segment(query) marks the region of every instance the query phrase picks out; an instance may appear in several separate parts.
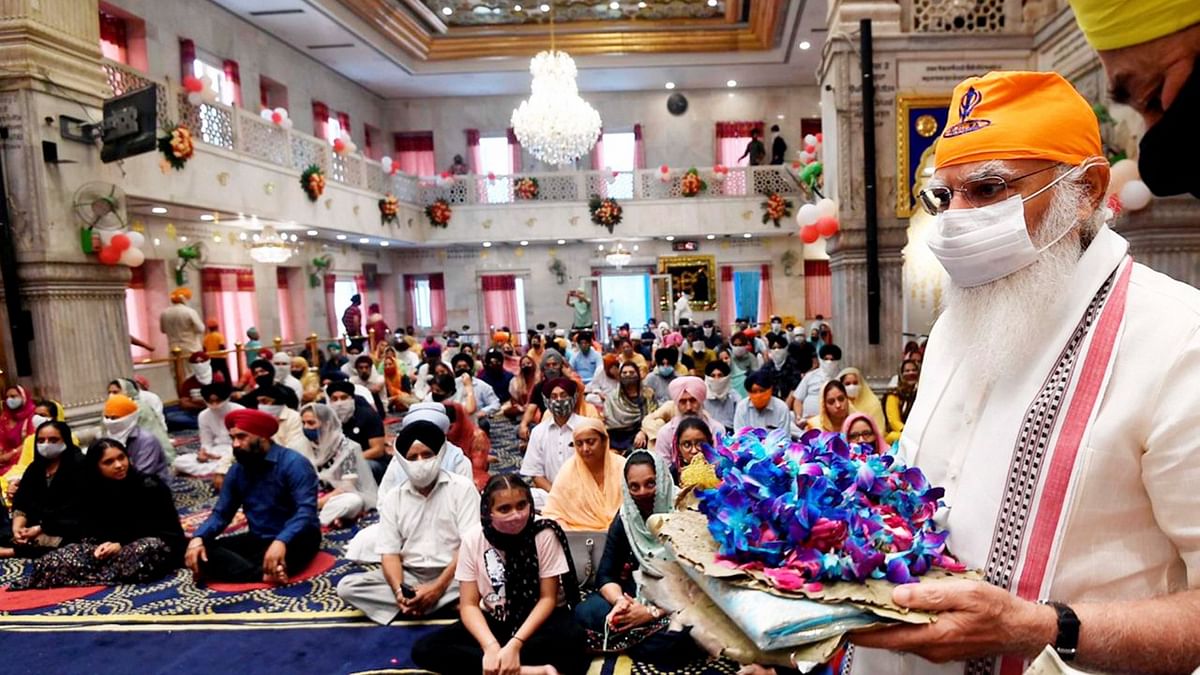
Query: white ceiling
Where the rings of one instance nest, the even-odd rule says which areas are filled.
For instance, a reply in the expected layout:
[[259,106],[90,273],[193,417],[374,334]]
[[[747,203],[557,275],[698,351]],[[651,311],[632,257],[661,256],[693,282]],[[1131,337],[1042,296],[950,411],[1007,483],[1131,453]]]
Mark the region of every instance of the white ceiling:
[[[384,98],[519,94],[529,91],[528,59],[502,57],[417,63],[335,0],[275,0],[268,5],[261,0],[211,0],[236,15]],[[825,0],[795,0],[790,2],[779,47],[769,51],[680,54],[597,55],[577,58],[581,91],[621,91],[661,89],[666,81],[674,81],[680,90],[724,87],[727,80],[736,79],[741,86],[813,85],[824,38]],[[252,16],[252,11],[301,9],[301,13]],[[347,44],[353,46],[313,50],[311,46]],[[811,49],[801,51],[797,46],[802,41],[811,42]]]

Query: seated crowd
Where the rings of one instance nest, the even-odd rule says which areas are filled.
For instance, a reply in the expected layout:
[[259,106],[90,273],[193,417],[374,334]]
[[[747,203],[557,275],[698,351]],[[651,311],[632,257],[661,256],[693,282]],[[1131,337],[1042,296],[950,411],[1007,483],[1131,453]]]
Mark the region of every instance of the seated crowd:
[[[455,333],[418,340],[411,329],[367,343],[362,338],[295,356],[258,346],[237,382],[204,351],[189,357],[190,374],[178,387],[179,407],[199,428],[199,448],[175,455],[161,401],[142,381],[118,378],[109,385],[100,438],[84,450],[54,401],[36,401],[24,387],[8,386],[0,419],[0,517],[0,556],[32,560],[15,589],[154,581],[186,566],[197,581],[286,583],[310,563],[320,548],[323,529],[346,529],[377,508],[378,523],[359,529],[344,554],[371,570],[342,577],[336,592],[379,625],[417,616],[459,619],[418,644],[412,656],[419,666],[444,674],[474,671],[585,673],[592,653],[625,651],[637,659],[669,665],[702,654],[687,632],[671,630],[671,612],[648,599],[644,586],[658,578],[665,551],[647,527],[648,517],[675,509],[677,492],[716,484],[701,449],[742,428],[784,429],[794,437],[816,428],[883,451],[898,439],[915,397],[923,349],[913,342],[906,347],[899,373],[882,402],[857,368],[844,368],[828,323],[818,322],[809,334],[774,317],[764,335],[742,320],[727,341],[713,322],[675,327],[651,322],[639,336],[623,325],[602,345],[592,331],[530,330],[523,349],[506,328],[496,332],[482,353]],[[171,498],[171,473],[210,479],[218,495],[210,517],[187,539]],[[516,473],[495,473],[492,445],[501,424],[515,434],[522,458]],[[385,418],[400,417],[395,441],[385,438]],[[225,535],[240,508],[246,530]],[[580,532],[602,545],[581,549],[573,537]]]

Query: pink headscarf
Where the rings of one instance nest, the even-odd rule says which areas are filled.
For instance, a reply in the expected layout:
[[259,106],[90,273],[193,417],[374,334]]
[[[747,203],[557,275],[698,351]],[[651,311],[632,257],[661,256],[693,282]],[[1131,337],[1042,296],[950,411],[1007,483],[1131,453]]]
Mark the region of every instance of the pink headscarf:
[[19,385],[14,385],[10,388],[17,388],[25,403],[16,410],[10,410],[7,406],[5,401],[0,401],[0,450],[9,451],[22,447],[25,437],[34,432],[31,419],[36,406],[35,402],[27,389]]
[[672,332],[662,338],[662,345],[665,347],[680,347],[684,342],[682,334],[676,331],[677,332]]
[[848,434],[853,424],[860,419],[866,421],[870,426],[875,435],[876,440],[875,443],[877,453],[882,454],[886,453],[887,449],[884,438],[879,429],[873,417],[864,413],[851,413],[847,418],[842,426],[841,433],[845,436]]
[[693,376],[684,376],[673,379],[668,386],[668,392],[672,400],[677,403],[684,393],[690,394],[698,401],[703,403],[707,394],[707,387],[705,383],[701,378]]

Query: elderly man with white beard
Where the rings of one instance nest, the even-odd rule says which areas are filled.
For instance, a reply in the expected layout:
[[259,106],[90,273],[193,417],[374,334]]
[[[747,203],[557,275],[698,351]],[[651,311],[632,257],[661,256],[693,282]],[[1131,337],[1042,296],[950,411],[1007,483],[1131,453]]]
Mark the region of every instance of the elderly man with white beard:
[[920,390],[900,440],[902,453],[947,493],[937,520],[950,530],[948,546],[968,567],[982,570],[986,581],[898,586],[892,597],[902,607],[939,612],[936,623],[855,634],[854,673],[1021,673],[1025,662],[1048,646],[1085,668],[1109,672],[1190,672],[1200,664],[1200,440],[1200,386],[1200,291],[1131,261],[1127,242],[1105,224],[1104,194],[1110,177],[1092,107],[1055,73],[1005,72],[966,80],[955,89],[947,128],[936,147],[936,173],[921,195],[922,205],[939,219],[929,246],[950,275],[949,307],[930,333]]

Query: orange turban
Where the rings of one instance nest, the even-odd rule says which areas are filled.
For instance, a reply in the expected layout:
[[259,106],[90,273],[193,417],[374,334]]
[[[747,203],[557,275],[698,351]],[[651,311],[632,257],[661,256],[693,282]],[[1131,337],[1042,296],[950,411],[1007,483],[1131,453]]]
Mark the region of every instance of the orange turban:
[[493,333],[492,338],[494,344],[501,344],[508,343],[511,336],[510,333],[503,331],[497,331]]
[[172,302],[179,303],[185,302],[191,299],[193,295],[191,290],[186,287],[182,287],[174,289],[170,294],[170,298]]
[[606,370],[616,365],[619,357],[616,354],[610,353],[603,355],[602,360],[605,370]]
[[103,411],[104,416],[111,418],[122,418],[139,411],[137,403],[127,396],[119,394],[110,396],[106,402]]
[[1041,159],[1079,166],[1085,159],[1103,156],[1098,121],[1089,103],[1061,76],[1052,72],[991,72],[984,76],[968,78],[956,86],[950,106],[948,124],[935,149],[936,168],[991,160]]

